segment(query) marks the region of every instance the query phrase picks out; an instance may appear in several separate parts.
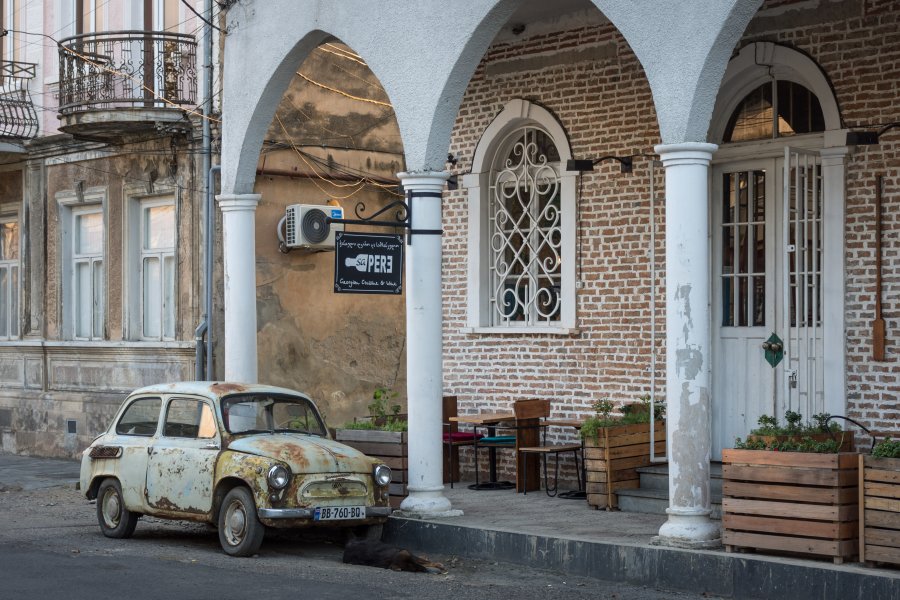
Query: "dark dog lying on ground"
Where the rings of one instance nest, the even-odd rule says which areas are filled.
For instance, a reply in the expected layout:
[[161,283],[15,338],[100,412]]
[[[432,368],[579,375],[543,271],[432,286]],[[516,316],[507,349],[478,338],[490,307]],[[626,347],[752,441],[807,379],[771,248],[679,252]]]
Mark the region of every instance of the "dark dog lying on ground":
[[384,568],[399,571],[437,573],[446,572],[442,565],[414,555],[407,550],[386,544],[376,540],[353,538],[346,542],[343,557],[343,563]]

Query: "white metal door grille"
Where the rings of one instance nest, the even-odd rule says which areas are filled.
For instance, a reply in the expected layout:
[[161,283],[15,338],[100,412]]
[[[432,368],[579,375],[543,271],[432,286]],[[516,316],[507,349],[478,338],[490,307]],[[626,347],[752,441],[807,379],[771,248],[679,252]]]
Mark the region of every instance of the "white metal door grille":
[[782,320],[785,346],[785,359],[784,396],[786,409],[800,411],[806,418],[824,409],[824,395],[820,385],[823,373],[821,367],[821,290],[823,189],[820,159],[817,154],[795,150],[788,147],[785,151],[783,210],[784,259],[783,278],[784,307]]

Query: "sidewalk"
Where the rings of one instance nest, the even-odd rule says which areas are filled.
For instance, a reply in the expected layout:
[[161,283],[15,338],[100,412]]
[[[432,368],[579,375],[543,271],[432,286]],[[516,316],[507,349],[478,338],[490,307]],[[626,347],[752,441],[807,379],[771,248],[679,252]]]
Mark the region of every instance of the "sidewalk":
[[[562,573],[666,589],[742,599],[777,599],[788,600],[820,599],[863,600],[900,599],[900,569],[870,568],[857,564],[832,565],[829,561],[715,551],[683,550],[650,545],[665,516],[592,510],[584,500],[566,500],[547,497],[542,491],[521,495],[511,490],[474,492],[461,484],[445,492],[455,508],[465,511],[462,517],[422,520],[393,517],[385,528],[385,541],[419,552],[461,556],[558,571]],[[0,492],[37,489],[61,485],[74,485],[79,475],[78,461],[27,457],[0,454]]]
[[869,568],[857,563],[834,565],[830,561],[707,550],[685,550],[650,545],[666,516],[602,511],[591,509],[585,501],[549,498],[542,492],[518,494],[513,491],[472,491],[460,484],[445,491],[454,508],[464,510],[461,517],[421,520],[393,517],[385,529],[385,541],[421,552],[457,555],[553,570],[564,573],[663,589],[708,594],[727,598],[799,600],[811,599],[874,600],[900,599],[900,570],[889,568]]

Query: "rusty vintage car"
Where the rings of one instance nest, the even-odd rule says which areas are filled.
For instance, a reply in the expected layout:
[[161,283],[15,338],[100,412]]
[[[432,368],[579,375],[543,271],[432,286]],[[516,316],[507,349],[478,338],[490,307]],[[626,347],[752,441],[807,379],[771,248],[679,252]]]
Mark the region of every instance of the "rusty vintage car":
[[276,387],[215,382],[183,382],[141,388],[128,395],[108,430],[93,441],[83,454],[79,486],[88,499],[96,499],[96,510],[101,532],[109,538],[130,538],[141,515],[206,522],[217,527],[221,546],[229,556],[250,556],[258,551],[267,527],[348,526],[366,528],[368,535],[377,534],[391,512],[389,501],[390,468],[379,461],[331,439],[317,407],[305,394]]

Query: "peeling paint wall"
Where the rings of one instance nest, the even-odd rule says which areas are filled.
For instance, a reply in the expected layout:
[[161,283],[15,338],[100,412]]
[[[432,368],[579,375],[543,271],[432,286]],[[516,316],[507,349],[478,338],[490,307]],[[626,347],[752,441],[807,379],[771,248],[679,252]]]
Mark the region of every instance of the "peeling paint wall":
[[[398,401],[405,405],[405,305],[403,296],[334,294],[334,252],[280,254],[275,229],[288,204],[323,204],[334,198],[343,206],[346,218],[353,218],[357,202],[365,203],[367,215],[397,198],[381,187],[353,185],[357,178],[339,172],[343,166],[367,173],[378,180],[392,181],[403,168],[402,145],[392,108],[376,77],[345,45],[327,44],[312,52],[285,93],[267,136],[267,143],[259,161],[255,192],[262,196],[256,215],[258,352],[260,382],[303,390],[315,400],[331,428],[366,414],[375,388],[385,386],[399,392]],[[364,231],[360,226],[348,226],[348,231]],[[334,184],[325,181],[335,175]]]

